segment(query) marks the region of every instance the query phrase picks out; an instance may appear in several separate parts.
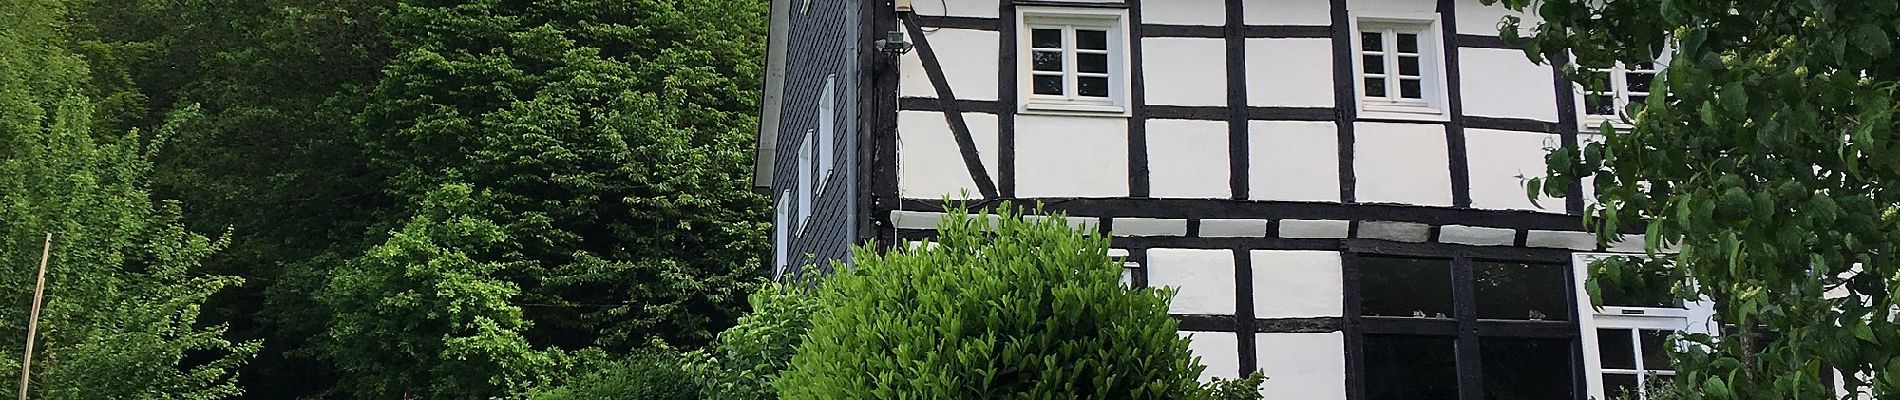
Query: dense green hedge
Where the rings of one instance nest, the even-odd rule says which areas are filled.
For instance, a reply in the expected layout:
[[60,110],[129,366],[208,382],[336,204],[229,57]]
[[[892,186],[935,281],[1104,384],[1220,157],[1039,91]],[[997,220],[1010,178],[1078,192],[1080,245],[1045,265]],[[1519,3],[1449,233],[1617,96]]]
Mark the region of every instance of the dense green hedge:
[[[1197,380],[1204,369],[1189,352],[1188,341],[1177,335],[1177,323],[1166,314],[1172,292],[1147,288],[1129,289],[1120,285],[1121,264],[1107,256],[1108,239],[1092,233],[1083,233],[1060,218],[1025,219],[1004,203],[997,221],[954,209],[940,222],[937,242],[918,246],[900,246],[883,255],[864,247],[856,251],[857,268],[828,279],[817,293],[818,310],[812,315],[811,330],[784,375],[775,383],[783,399],[925,398],[1016,398],[1203,399],[1235,393],[1234,384],[1202,386]],[[1244,388],[1257,388],[1258,379],[1240,382]]]

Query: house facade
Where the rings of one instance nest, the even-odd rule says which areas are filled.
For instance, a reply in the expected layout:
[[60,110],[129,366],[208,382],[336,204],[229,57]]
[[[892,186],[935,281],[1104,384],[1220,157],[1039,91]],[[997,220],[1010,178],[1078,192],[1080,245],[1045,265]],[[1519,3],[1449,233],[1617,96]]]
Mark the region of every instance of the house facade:
[[774,198],[774,274],[787,279],[824,273],[854,245],[930,237],[945,197],[983,206],[999,202],[1036,203],[1110,236],[1131,285],[1179,288],[1171,310],[1212,376],[1235,377],[1260,369],[1270,377],[1263,390],[1275,399],[1604,399],[1671,374],[1662,352],[1672,331],[1707,331],[1707,307],[1605,295],[1603,308],[1592,307],[1583,287],[1587,260],[1607,254],[1642,252],[1639,236],[1602,248],[1580,223],[1588,195],[1530,200],[1524,181],[1543,174],[1546,149],[1594,140],[1590,128],[1623,113],[1625,106],[1646,96],[1656,63],[1632,63],[1594,72],[1605,85],[1588,91],[1549,66],[1535,64],[1496,33],[1501,18],[1522,16],[1474,0],[775,0],[755,183]]

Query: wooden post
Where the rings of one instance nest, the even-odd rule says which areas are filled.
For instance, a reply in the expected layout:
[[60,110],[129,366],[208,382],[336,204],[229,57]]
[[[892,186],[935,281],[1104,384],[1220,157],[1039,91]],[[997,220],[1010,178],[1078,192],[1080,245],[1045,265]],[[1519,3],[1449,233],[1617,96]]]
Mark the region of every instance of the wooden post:
[[49,232],[46,237],[41,260],[38,270],[35,289],[29,316],[25,351],[21,365],[22,372],[19,387],[19,400],[27,400],[28,387],[30,379],[31,364],[35,341],[38,318],[41,310],[47,265],[50,258],[50,249],[53,234]]

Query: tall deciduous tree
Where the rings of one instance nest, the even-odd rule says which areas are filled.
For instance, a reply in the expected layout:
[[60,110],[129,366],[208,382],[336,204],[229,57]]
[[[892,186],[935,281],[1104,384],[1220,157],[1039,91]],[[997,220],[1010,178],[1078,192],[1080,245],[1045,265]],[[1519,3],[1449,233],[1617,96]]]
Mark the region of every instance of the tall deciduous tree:
[[[136,132],[96,132],[86,63],[66,49],[66,10],[58,0],[0,0],[0,65],[0,292],[10,293],[0,305],[0,334],[10,338],[24,338],[29,299],[36,269],[41,236],[52,231],[56,239],[30,385],[35,399],[145,398],[216,399],[240,394],[234,371],[257,350],[259,343],[228,341],[222,326],[204,326],[199,311],[208,297],[241,281],[234,277],[205,274],[199,263],[227,243],[187,231],[179,221],[180,205],[151,199],[147,187],[155,145],[147,146]],[[19,340],[0,341],[0,370],[18,373]],[[150,141],[157,143],[176,135],[184,124],[168,124]],[[172,115],[172,121],[190,121],[195,110],[188,107]]]
[[[479,216],[495,226],[480,242],[434,240],[428,247],[414,242],[417,221],[399,230],[391,241],[350,262],[352,272],[332,277],[331,345],[321,352],[339,364],[347,392],[378,398],[393,393],[385,375],[399,370],[407,387],[436,387],[460,381],[430,364],[466,356],[454,352],[460,336],[479,333],[527,353],[526,342],[551,352],[595,347],[621,353],[657,339],[690,346],[704,343],[742,312],[747,290],[762,274],[765,201],[750,190],[748,164],[764,17],[762,2],[721,0],[594,0],[445,2],[417,0],[397,3],[388,14],[390,40],[397,51],[353,121],[384,191],[399,201],[404,214],[427,215],[441,186],[464,185],[482,198]],[[463,271],[439,279],[494,286],[478,293],[520,308],[460,311],[480,319],[423,309],[383,316],[390,305],[362,298],[382,295],[376,284],[362,286],[357,277],[451,269]],[[360,353],[354,346],[380,341],[401,342],[411,352],[382,361],[407,365],[360,367],[352,364],[378,355]],[[511,382],[467,393],[507,394],[522,386]],[[433,329],[357,329],[370,323]],[[459,250],[468,244],[485,246],[483,251]]]
[[[1893,48],[1900,8],[1895,1],[1501,0],[1518,11],[1533,6],[1541,19],[1525,43],[1533,60],[1569,62],[1571,76],[1582,76],[1574,68],[1648,61],[1668,50],[1672,60],[1652,88],[1655,94],[1631,108],[1632,127],[1604,126],[1601,140],[1550,154],[1550,179],[1539,183],[1546,194],[1568,194],[1573,185],[1592,185],[1596,193],[1586,223],[1607,239],[1619,229],[1644,229],[1649,250],[1673,245],[1677,252],[1654,254],[1653,261],[1615,260],[1593,266],[1600,284],[1618,283],[1649,274],[1668,276],[1674,293],[1684,297],[1707,295],[1717,303],[1718,320],[1729,327],[1713,337],[1690,337],[1700,344],[1678,358],[1676,382],[1698,397],[1714,399],[1825,399],[1827,368],[1840,369],[1852,390],[1866,390],[1883,397],[1900,395],[1900,325],[1892,318],[1900,285],[1900,148],[1894,137],[1895,88],[1900,82],[1900,57]],[[1501,31],[1509,40],[1518,35],[1520,21],[1510,20]]]

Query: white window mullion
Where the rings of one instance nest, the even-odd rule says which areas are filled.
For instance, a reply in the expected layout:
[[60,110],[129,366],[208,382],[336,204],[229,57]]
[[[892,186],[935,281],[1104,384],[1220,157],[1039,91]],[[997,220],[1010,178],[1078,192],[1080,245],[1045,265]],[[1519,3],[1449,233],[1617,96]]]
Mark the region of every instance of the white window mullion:
[[1065,25],[1063,29],[1064,36],[1063,41],[1064,61],[1065,99],[1074,100],[1080,98],[1079,89],[1078,63],[1076,59],[1078,55],[1079,39],[1074,25]]
[[1385,64],[1385,80],[1387,81],[1386,100],[1396,102],[1403,98],[1401,94],[1403,82],[1402,75],[1399,70],[1397,39],[1396,31],[1392,29],[1386,29],[1381,31],[1383,50],[1382,60]]

